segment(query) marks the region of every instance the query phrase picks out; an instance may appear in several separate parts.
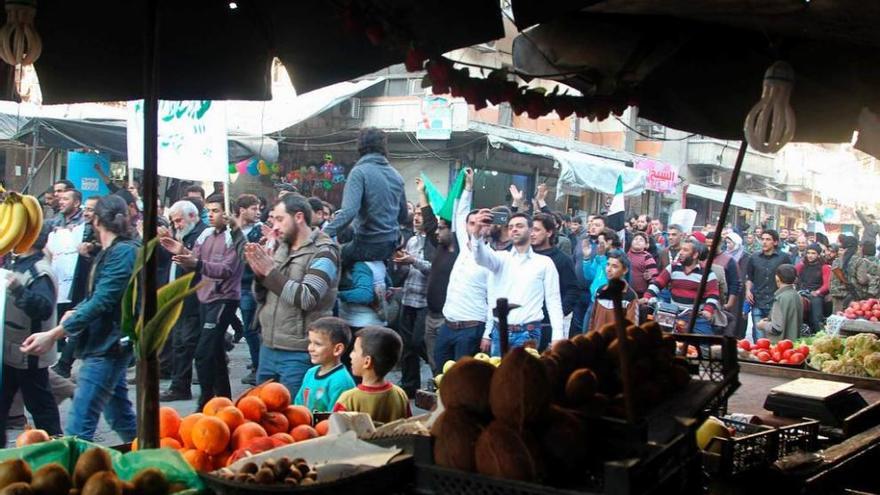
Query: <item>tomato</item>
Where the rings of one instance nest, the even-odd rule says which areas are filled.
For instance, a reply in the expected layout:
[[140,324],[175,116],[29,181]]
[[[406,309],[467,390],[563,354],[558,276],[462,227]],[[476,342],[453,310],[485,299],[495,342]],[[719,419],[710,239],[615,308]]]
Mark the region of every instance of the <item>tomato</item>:
[[855,314],[851,309],[847,309],[844,313],[845,318],[850,319],[855,319]]
[[795,352],[790,356],[789,361],[793,364],[799,364],[803,362],[805,358],[805,356],[799,352]]
[[782,358],[785,360],[789,360],[790,358],[795,352],[793,349],[786,349],[782,354]]
[[880,318],[880,306],[875,306],[873,310],[872,311],[873,316]]
[[784,358],[780,360],[778,364],[781,364],[786,365],[790,364],[789,360],[785,358]]
[[850,303],[849,307],[853,309],[857,309],[860,307],[860,303],[856,301],[854,301]]
[[790,340],[786,339],[778,342],[776,346],[779,351],[782,352],[793,348],[793,342]]
[[765,351],[763,351],[757,353],[757,357],[759,361],[765,362],[769,361],[771,357],[769,353]]
[[738,342],[738,347],[744,350],[749,351],[751,348],[751,344],[749,340],[743,339]]
[[805,357],[809,355],[810,350],[809,346],[805,345],[802,345],[797,348],[797,352],[801,354]]
[[775,350],[770,353],[772,358],[774,361],[778,361],[782,359],[782,354]]
[[769,339],[765,338],[761,338],[756,341],[756,347],[764,349],[769,349],[771,345],[771,343]]
[[856,316],[864,316],[864,311],[860,309],[858,309],[853,312]]

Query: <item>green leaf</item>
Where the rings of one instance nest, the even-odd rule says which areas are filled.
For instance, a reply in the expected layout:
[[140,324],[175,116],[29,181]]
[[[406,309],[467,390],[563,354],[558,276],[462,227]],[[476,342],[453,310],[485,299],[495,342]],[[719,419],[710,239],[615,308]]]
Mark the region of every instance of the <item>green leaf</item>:
[[145,324],[140,332],[140,337],[142,356],[148,356],[160,350],[164,344],[170,332],[180,315],[185,298],[196,292],[201,285],[192,288],[188,287],[196,273],[190,273],[160,288],[157,294],[157,311],[153,318]]
[[134,320],[134,316],[138,299],[138,277],[146,262],[153,254],[155,249],[158,244],[158,238],[154,238],[138,250],[134,267],[127,287],[123,297],[121,318],[120,322],[122,334],[128,337],[136,344],[140,337],[140,327]]

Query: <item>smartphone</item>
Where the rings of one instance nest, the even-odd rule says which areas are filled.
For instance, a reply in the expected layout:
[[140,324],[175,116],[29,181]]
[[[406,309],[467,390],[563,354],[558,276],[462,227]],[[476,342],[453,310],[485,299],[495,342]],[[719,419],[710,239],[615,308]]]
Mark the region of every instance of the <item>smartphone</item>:
[[492,222],[495,225],[507,225],[509,220],[509,213],[505,211],[497,211],[492,213],[493,217]]

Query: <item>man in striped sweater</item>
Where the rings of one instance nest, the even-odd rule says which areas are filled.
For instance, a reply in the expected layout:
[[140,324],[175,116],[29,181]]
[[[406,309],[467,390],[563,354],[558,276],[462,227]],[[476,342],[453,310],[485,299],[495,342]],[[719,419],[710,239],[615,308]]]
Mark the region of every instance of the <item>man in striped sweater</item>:
[[[664,268],[649,286],[641,302],[645,303],[651,298],[656,297],[663,288],[668,288],[672,296],[672,302],[678,305],[682,310],[692,308],[704,273],[699,260],[701,252],[706,250],[705,246],[692,240],[682,242],[677,263],[673,263]],[[704,300],[694,328],[695,333],[704,334],[714,334],[711,322],[712,316],[718,308],[719,291],[717,278],[710,271],[704,294]]]

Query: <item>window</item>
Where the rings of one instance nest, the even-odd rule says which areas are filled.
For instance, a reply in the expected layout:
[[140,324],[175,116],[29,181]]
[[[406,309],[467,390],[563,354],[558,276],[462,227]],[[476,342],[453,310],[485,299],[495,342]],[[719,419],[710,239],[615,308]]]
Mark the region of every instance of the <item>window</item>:
[[420,79],[408,79],[410,88],[409,95],[415,95],[419,96],[427,94],[427,90],[430,88],[421,88],[422,80]]
[[638,118],[636,125],[636,130],[641,134],[640,138],[647,139],[666,139],[666,130],[665,126],[658,124],[646,119]]
[[385,96],[394,97],[404,96],[408,96],[409,87],[408,86],[408,79],[390,79],[386,81],[386,91]]

